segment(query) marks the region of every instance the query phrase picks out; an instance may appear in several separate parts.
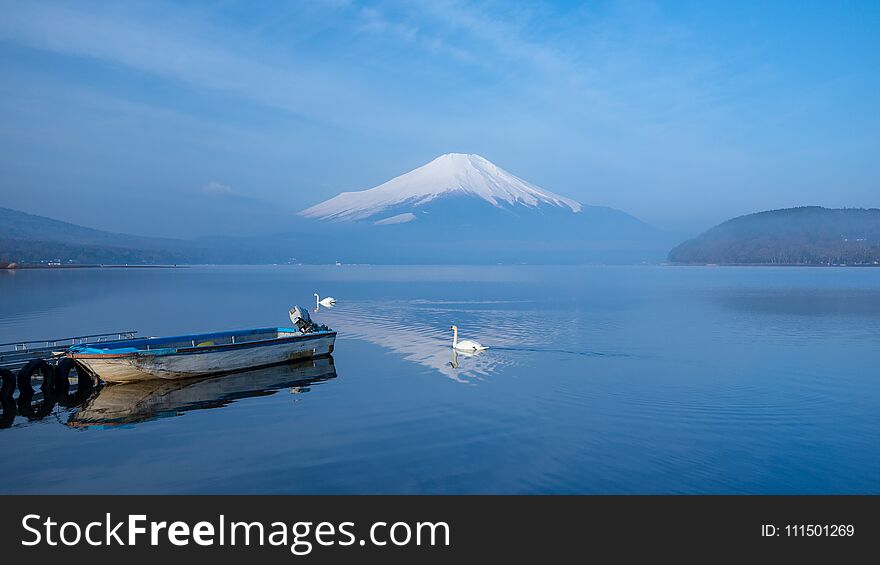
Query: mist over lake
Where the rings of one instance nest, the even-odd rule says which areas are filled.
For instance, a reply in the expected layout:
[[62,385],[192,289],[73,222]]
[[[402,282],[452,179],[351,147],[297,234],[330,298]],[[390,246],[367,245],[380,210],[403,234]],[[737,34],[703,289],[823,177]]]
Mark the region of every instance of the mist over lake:
[[[880,269],[645,267],[419,266],[235,266],[174,269],[97,269],[0,271],[0,342],[127,330],[146,336],[287,324],[287,310],[296,303],[314,309],[313,291],[338,298],[337,307],[311,313],[314,319],[339,331],[332,363],[262,371],[247,385],[221,377],[216,384],[183,390],[102,388],[74,408],[55,405],[38,419],[18,414],[0,430],[0,442],[8,454],[3,493],[756,493],[880,493],[880,381],[876,380],[880,333]],[[478,356],[452,355],[450,324],[490,348]]]

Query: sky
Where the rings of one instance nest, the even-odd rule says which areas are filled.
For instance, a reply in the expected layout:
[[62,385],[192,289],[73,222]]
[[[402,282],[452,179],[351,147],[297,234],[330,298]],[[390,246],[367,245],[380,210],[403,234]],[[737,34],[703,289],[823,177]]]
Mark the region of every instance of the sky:
[[283,229],[296,212],[344,191],[367,189],[449,152],[477,153],[532,183],[587,204],[617,207],[663,229],[696,233],[730,217],[759,210],[801,205],[880,207],[880,2],[746,1],[733,2],[677,1],[537,2],[429,0],[419,2],[334,0],[298,2],[30,2],[0,0],[0,205],[106,230],[173,237],[271,232]]

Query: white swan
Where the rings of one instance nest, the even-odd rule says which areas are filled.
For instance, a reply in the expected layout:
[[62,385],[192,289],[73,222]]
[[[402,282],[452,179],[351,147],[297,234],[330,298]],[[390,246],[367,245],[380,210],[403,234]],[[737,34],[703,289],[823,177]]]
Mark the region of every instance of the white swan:
[[336,304],[336,299],[332,297],[326,297],[322,300],[317,293],[313,293],[316,299],[316,308],[323,306],[328,307],[332,307]]
[[486,350],[488,348],[475,341],[471,340],[466,340],[458,341],[458,327],[454,325],[449,329],[452,329],[454,333],[453,338],[453,348],[463,352],[473,352]]

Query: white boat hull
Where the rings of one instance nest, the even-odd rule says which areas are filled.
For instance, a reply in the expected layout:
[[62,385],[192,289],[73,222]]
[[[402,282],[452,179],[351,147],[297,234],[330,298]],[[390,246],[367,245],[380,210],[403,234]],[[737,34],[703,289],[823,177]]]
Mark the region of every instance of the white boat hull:
[[246,344],[235,346],[192,348],[169,354],[152,354],[148,352],[114,355],[100,355],[78,354],[71,355],[75,361],[89,372],[106,382],[128,382],[149,379],[180,379],[219,374],[286,363],[297,360],[328,355],[332,353],[336,335],[334,332],[314,335],[307,335],[294,339],[279,339],[268,343]]

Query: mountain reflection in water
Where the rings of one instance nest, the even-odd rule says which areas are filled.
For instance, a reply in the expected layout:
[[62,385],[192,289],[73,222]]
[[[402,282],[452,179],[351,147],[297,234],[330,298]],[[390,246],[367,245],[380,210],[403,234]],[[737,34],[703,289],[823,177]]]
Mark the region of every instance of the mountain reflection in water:
[[316,309],[319,319],[331,326],[347,339],[360,339],[393,351],[405,359],[437,371],[446,377],[461,383],[471,383],[485,379],[500,369],[514,364],[511,357],[495,355],[492,349],[499,345],[515,343],[525,324],[514,313],[506,311],[497,312],[485,311],[491,318],[482,320],[477,328],[469,327],[464,331],[475,331],[482,328],[479,338],[489,345],[489,351],[476,354],[456,353],[452,347],[452,332],[448,329],[450,324],[463,314],[463,310],[451,311],[444,302],[430,303],[423,301],[363,301],[359,303],[344,303],[331,310],[327,308]]

